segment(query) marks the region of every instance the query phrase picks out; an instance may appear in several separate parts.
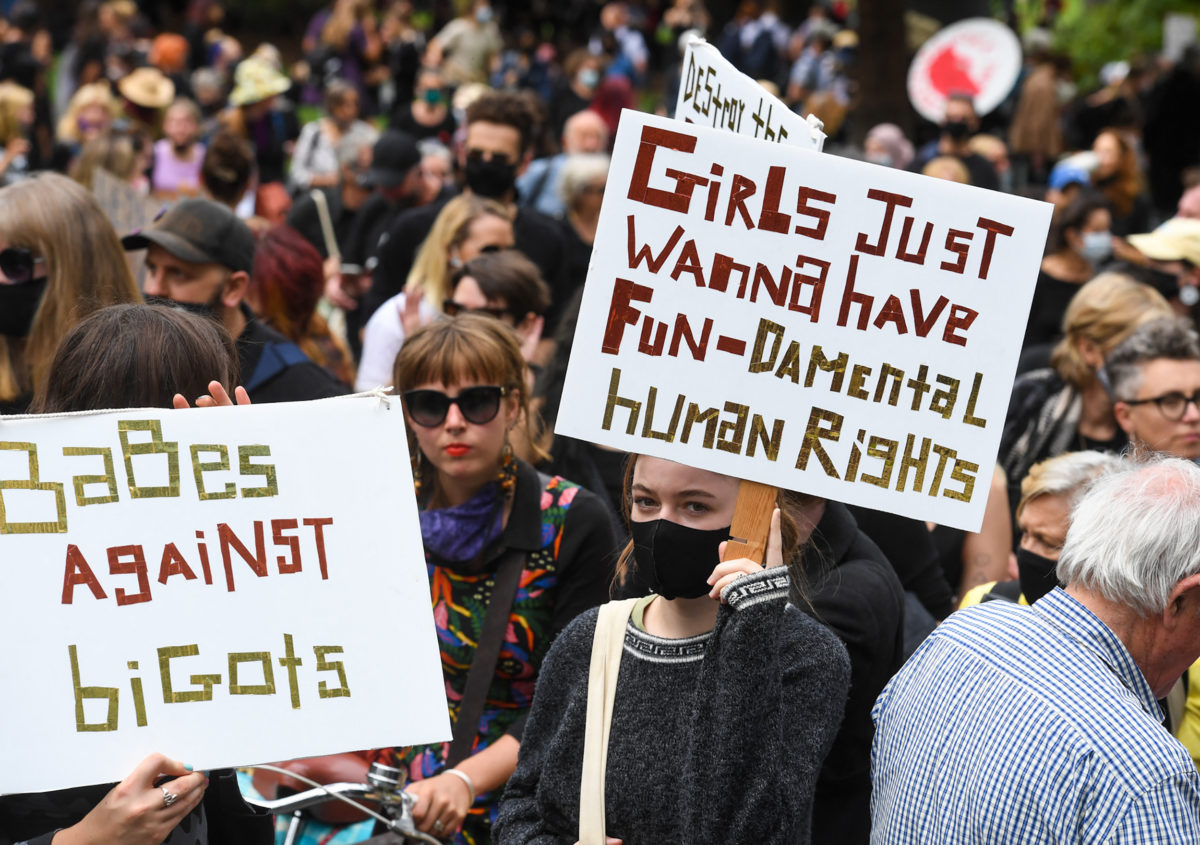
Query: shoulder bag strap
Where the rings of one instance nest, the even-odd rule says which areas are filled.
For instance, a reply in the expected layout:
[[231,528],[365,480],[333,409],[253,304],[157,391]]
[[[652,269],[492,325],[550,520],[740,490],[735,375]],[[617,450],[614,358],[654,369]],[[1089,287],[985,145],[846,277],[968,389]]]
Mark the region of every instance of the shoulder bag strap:
[[604,845],[606,836],[605,823],[605,780],[612,714],[626,627],[637,598],[606,603],[599,610],[593,642],[589,674],[579,813],[579,845]]
[[487,693],[493,679],[500,649],[505,639],[514,599],[527,556],[523,550],[509,549],[502,557],[495,574],[492,592],[485,615],[479,641],[467,675],[463,696],[453,730],[452,739],[445,762],[446,768],[452,768],[471,754],[484,708]]

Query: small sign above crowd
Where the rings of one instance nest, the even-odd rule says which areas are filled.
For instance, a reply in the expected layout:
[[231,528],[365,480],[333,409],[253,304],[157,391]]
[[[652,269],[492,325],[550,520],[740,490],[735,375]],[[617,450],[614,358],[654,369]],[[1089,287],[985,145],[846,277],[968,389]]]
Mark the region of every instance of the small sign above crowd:
[[1046,204],[626,110],[622,115],[556,430],[560,433],[632,452],[651,454],[724,474],[971,530],[980,524],[1050,215]]
[[818,151],[822,150],[825,139],[821,122],[814,117],[806,119],[797,114],[755,80],[740,71],[723,56],[717,48],[697,36],[688,41],[683,58],[680,86],[676,103],[675,118],[682,121],[724,130],[752,138]]
[[0,672],[5,748],[0,793],[55,789],[122,779],[147,754],[156,750],[206,769],[337,752],[445,740],[450,732],[400,404],[370,397],[194,411],[133,410],[56,418],[11,418],[0,421],[0,557],[7,575],[2,626],[11,651]]

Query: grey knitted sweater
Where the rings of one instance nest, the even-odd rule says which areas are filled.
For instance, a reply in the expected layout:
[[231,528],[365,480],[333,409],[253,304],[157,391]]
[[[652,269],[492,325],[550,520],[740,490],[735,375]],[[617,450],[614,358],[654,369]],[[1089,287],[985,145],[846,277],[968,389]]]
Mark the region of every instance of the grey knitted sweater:
[[[728,587],[712,633],[680,640],[662,639],[628,625],[615,699],[606,776],[606,835],[621,838],[625,845],[677,843],[708,845],[808,843],[815,778],[840,724],[849,681],[849,660],[837,636],[787,603],[788,583],[784,569],[771,569],[741,577]],[[574,620],[559,636],[543,663],[516,770],[508,784],[493,833],[497,845],[572,845],[578,838],[578,810],[590,657],[597,612],[594,608]]]

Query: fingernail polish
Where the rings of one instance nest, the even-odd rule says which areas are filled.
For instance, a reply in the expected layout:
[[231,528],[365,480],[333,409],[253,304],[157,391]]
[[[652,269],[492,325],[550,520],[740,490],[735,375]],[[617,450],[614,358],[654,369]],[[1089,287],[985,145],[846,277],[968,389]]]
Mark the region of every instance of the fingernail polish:
[[193,770],[193,766],[185,764],[185,768],[188,772],[192,772]]

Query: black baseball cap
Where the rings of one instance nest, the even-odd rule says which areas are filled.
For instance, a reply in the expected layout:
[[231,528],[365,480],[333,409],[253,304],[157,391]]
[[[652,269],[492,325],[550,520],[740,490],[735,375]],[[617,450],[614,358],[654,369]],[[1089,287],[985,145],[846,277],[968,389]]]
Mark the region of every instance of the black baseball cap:
[[153,243],[182,261],[199,264],[216,263],[234,271],[252,272],[255,246],[254,236],[249,227],[227,207],[209,199],[187,197],[169,209],[148,228],[136,231],[122,238],[122,246],[128,251],[143,249]]
[[411,169],[420,163],[422,156],[413,137],[407,133],[397,129],[388,129],[382,133],[373,148],[371,166],[358,177],[358,183],[364,187],[375,187],[392,188],[402,183]]

